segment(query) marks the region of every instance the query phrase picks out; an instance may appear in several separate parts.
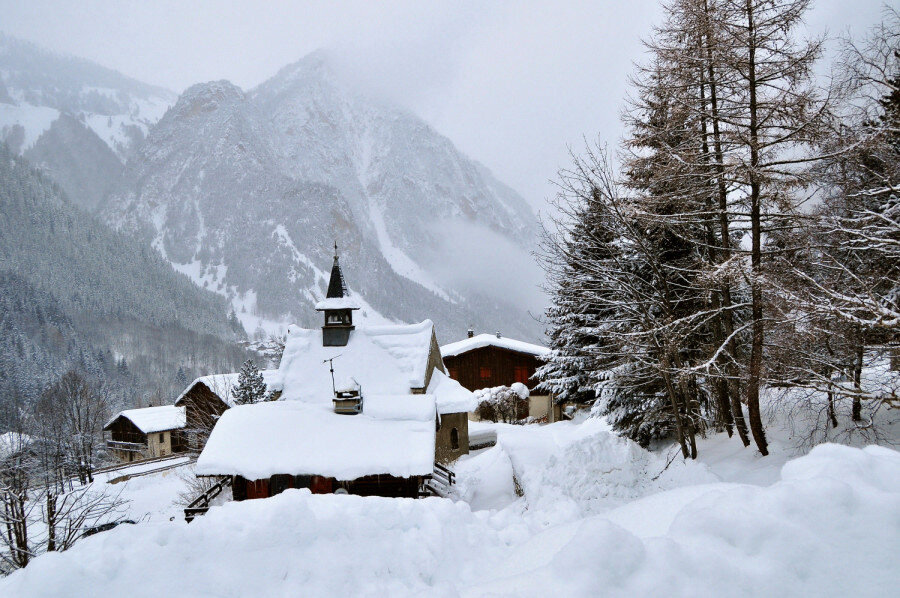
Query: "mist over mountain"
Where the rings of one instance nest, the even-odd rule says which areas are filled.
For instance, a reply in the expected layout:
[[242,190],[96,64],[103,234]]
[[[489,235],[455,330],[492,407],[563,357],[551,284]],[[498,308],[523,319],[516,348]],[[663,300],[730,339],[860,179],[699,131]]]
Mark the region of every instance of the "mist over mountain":
[[329,54],[320,50],[284,68],[260,86],[246,92],[227,81],[200,83],[177,95],[81,59],[48,52],[31,43],[0,35],[0,139],[58,184],[69,200],[158,253],[198,286],[222,295],[250,334],[259,337],[280,333],[289,321],[315,327],[320,321],[312,306],[323,295],[336,241],[352,292],[365,302],[360,317],[374,323],[434,318],[443,339],[460,337],[468,326],[531,339],[540,337],[540,325],[526,312],[540,310],[537,269],[529,253],[536,237],[536,217],[520,196],[411,112],[365,91],[343,72],[339,76]]
[[[366,302],[361,316],[375,322],[434,319],[443,338],[460,337],[469,325],[534,339],[539,335],[539,325],[525,313],[523,298],[532,292],[535,269],[528,253],[536,235],[536,219],[524,200],[415,115],[371,97],[336,76],[324,52],[317,52],[288,67],[249,93],[226,81],[198,84],[185,91],[134,152],[116,188],[103,204],[102,214],[112,225],[142,238],[200,285],[228,297],[249,332],[277,332],[287,321],[316,326],[320,317],[311,308],[323,294],[333,250],[336,241],[351,290]],[[503,276],[496,261],[513,253],[520,262]]]
[[146,84],[86,60],[50,52],[34,44],[0,33],[0,138],[15,154],[24,155],[51,174],[74,203],[89,210],[94,210],[120,175],[125,160],[176,98],[174,92]]

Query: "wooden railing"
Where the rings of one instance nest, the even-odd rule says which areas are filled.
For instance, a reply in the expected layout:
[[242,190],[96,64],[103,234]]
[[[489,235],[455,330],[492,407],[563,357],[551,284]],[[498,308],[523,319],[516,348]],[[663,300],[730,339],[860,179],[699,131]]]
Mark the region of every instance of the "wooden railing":
[[420,493],[420,497],[435,496],[446,498],[451,498],[453,494],[452,488],[455,484],[456,474],[449,468],[435,461],[432,475],[426,480]]
[[224,488],[231,485],[232,481],[232,476],[225,476],[193,501],[184,509],[185,519],[189,524],[195,518],[206,513],[209,509],[210,502],[220,494]]
[[115,450],[121,450],[133,452],[142,452],[147,450],[148,448],[147,444],[142,443],[109,440],[106,441],[107,448]]
[[433,478],[439,481],[448,487],[456,484],[455,483],[456,474],[449,468],[436,462],[434,465],[434,469]]

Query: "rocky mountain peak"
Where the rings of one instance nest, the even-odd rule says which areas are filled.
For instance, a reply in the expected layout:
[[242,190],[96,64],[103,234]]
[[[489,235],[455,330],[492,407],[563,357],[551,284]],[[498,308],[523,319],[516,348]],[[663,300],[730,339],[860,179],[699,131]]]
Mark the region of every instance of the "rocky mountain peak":
[[232,107],[243,103],[246,99],[244,92],[237,86],[226,80],[221,80],[196,84],[185,90],[171,109],[173,117],[188,118],[192,116],[208,113],[224,108]]

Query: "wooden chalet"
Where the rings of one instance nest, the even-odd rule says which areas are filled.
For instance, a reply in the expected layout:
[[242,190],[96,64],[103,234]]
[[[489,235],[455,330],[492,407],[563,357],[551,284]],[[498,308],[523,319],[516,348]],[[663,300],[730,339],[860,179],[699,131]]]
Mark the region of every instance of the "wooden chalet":
[[[185,430],[189,448],[193,451],[201,451],[211,430],[222,413],[234,405],[233,391],[238,385],[239,373],[229,373],[204,376],[196,379],[181,393],[174,403],[175,407],[183,407],[185,411]],[[270,383],[276,376],[278,370],[265,370],[261,372],[269,391],[274,391]]]
[[188,450],[184,431],[185,425],[185,408],[169,405],[122,411],[108,421],[103,430],[108,437],[106,441],[106,448],[121,461],[133,461],[170,455]]
[[539,358],[548,353],[549,349],[543,346],[503,337],[499,334],[482,334],[476,335],[469,329],[468,337],[460,341],[444,345],[440,348],[449,376],[471,391],[499,386],[510,386],[515,383],[523,383],[532,393],[529,397],[527,412],[520,415],[553,422],[560,418],[559,406],[554,405],[549,395],[533,393],[539,382],[533,378],[535,371],[543,363]]

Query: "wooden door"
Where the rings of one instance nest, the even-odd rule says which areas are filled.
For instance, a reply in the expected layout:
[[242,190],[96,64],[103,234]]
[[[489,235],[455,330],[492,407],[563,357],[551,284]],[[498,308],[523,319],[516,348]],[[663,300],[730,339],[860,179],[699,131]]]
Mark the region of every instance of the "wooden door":
[[310,483],[310,489],[312,494],[330,494],[333,490],[333,478],[318,476],[312,476]]
[[269,496],[268,479],[259,479],[261,480],[247,481],[246,490],[246,495],[247,499],[266,498]]

